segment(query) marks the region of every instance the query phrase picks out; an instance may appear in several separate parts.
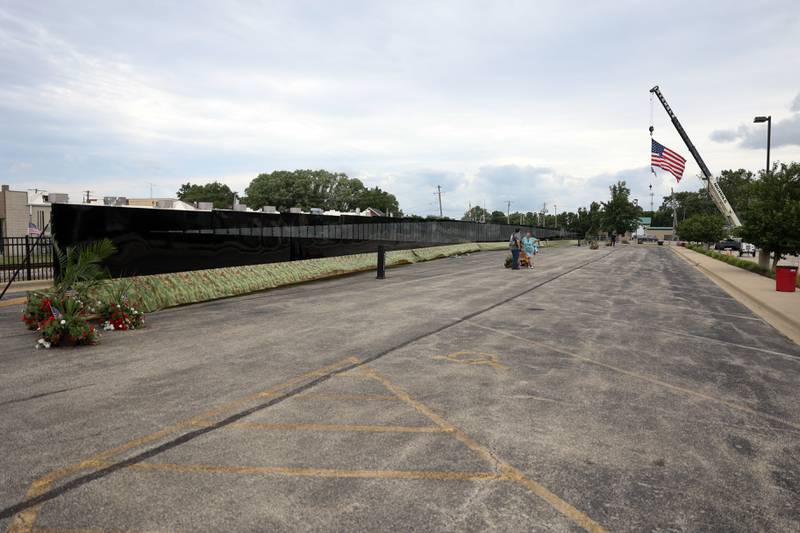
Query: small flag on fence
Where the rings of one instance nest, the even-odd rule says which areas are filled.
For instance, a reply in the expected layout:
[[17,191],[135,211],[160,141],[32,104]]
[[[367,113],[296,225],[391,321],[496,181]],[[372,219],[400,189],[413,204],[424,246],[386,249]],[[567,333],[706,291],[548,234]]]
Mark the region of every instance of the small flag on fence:
[[675,152],[665,147],[653,139],[651,139],[651,166],[658,167],[673,174],[676,178],[678,182],[680,182],[685,166],[686,159]]
[[41,235],[42,231],[39,229],[37,227],[34,223],[30,222],[28,226],[28,235],[37,236]]

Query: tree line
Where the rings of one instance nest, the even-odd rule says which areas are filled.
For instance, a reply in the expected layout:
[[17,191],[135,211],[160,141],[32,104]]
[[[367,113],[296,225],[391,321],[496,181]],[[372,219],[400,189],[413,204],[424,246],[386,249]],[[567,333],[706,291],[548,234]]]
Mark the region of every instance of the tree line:
[[722,171],[718,178],[719,185],[742,223],[740,228],[730,229],[705,188],[695,191],[686,191],[663,197],[661,205],[654,211],[647,211],[630,199],[630,190],[623,180],[609,187],[609,199],[605,202],[596,201],[573,212],[550,213],[515,212],[508,215],[500,211],[490,212],[477,205],[464,213],[462,220],[517,224],[524,226],[556,227],[591,238],[603,232],[621,235],[638,228],[640,217],[651,217],[651,227],[672,227],[675,218],[677,235],[680,239],[708,244],[718,242],[732,234],[771,253],[773,267],[781,257],[791,254],[800,254],[800,163],[793,162],[789,164],[775,164],[769,172],[762,171],[757,174],[744,169]]
[[539,212],[516,212],[508,214],[501,211],[489,211],[479,206],[475,206],[465,212],[461,219],[463,221],[471,221],[562,229],[589,238],[596,236],[602,232],[623,234],[636,228],[642,212],[640,208],[630,201],[630,190],[623,180],[609,187],[610,197],[608,202],[591,202],[588,208],[582,207],[575,212],[549,213],[545,211]]
[[[680,192],[665,197],[656,211],[646,211],[630,199],[630,190],[623,180],[609,186],[609,198],[606,202],[596,201],[573,212],[551,213],[515,212],[508,215],[499,210],[489,211],[477,205],[466,211],[460,220],[559,228],[590,238],[603,232],[621,235],[638,227],[640,217],[650,217],[652,226],[671,227],[675,215],[678,236],[682,240],[712,243],[727,237],[731,232],[705,189]],[[783,255],[800,253],[800,162],[787,164],[776,164],[767,172],[761,171],[758,175],[743,169],[722,171],[718,179],[720,186],[743,225],[732,233],[772,254],[774,265]],[[325,210],[349,211],[371,207],[395,216],[404,216],[395,196],[377,187],[368,188],[359,179],[323,170],[295,170],[262,173],[252,180],[240,201],[254,210],[271,204],[281,212],[297,206],[306,210],[316,206]],[[212,202],[215,208],[231,208],[236,194],[226,185],[215,181],[204,185],[187,183],[182,185],[177,194],[179,199],[189,202]]]
[[[394,195],[377,187],[367,188],[360,179],[348,177],[345,173],[335,173],[324,170],[304,170],[263,172],[252,180],[239,200],[243,204],[252,209],[258,210],[266,206],[273,206],[279,211],[286,211],[295,206],[307,211],[312,208],[320,208],[324,210],[349,211],[373,208],[391,216],[402,216],[398,201]],[[216,181],[206,184],[184,183],[177,192],[178,199],[191,203],[198,202],[212,202],[215,209],[224,209],[233,207],[235,194],[226,184]]]
[[[724,171],[720,177],[720,184],[732,207],[740,219],[742,226],[733,230],[734,235],[771,253],[772,269],[783,256],[800,254],[800,163],[793,162],[788,164],[774,164],[769,172],[761,171],[757,176],[746,170]],[[680,214],[677,230],[680,239],[705,243],[716,242],[727,236],[729,232],[721,215],[717,211],[706,190],[685,194],[679,204],[676,197],[676,212]]]

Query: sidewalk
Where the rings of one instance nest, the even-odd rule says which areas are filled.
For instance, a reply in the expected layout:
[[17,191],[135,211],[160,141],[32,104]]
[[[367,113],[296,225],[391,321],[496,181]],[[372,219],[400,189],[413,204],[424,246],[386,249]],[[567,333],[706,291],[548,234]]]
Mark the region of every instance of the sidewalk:
[[728,293],[785,335],[800,345],[800,289],[793,293],[775,291],[775,280],[748,271],[682,247],[670,248],[677,254],[697,268]]

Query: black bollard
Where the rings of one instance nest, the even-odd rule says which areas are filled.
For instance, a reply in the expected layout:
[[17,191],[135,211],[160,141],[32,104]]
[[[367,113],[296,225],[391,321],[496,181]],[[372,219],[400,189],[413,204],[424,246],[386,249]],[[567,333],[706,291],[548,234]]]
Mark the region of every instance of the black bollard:
[[377,279],[385,279],[385,246],[379,244],[377,255]]

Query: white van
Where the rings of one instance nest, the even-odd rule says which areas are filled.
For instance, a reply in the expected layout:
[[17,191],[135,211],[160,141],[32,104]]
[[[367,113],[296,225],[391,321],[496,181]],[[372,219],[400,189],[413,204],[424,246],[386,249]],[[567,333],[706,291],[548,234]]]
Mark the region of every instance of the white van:
[[741,246],[739,252],[739,257],[746,254],[755,257],[756,253],[756,248],[752,243],[741,242]]

